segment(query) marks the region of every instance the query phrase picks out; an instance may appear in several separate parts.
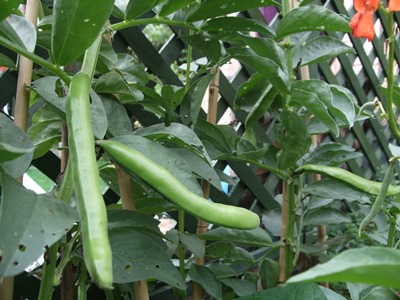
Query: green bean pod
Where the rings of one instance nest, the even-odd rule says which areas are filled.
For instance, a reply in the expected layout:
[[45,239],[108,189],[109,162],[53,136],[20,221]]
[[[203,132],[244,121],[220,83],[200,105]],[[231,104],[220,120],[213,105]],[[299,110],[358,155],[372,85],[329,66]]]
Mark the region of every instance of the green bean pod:
[[210,201],[192,192],[187,188],[173,175],[166,169],[144,155],[140,152],[119,142],[111,140],[96,141],[112,158],[112,159],[122,167],[127,169],[168,199],[189,213],[201,219],[211,223],[238,229],[253,229],[259,226],[260,220],[258,215],[244,208],[216,203]]
[[100,287],[106,289],[111,289],[113,281],[112,276],[112,254],[108,236],[106,208],[100,189],[97,163],[95,155],[94,139],[90,119],[90,100],[89,96],[90,86],[90,79],[88,75],[83,73],[78,73],[72,78],[67,99],[66,108],[67,121],[68,129],[69,153],[72,165],[73,182],[77,200],[81,223],[81,233],[83,244],[84,259],[86,267],[95,283]]
[[[327,176],[345,183],[367,193],[375,195],[379,194],[382,187],[382,183],[368,180],[341,168],[321,165],[314,165],[308,164],[302,166],[295,170],[295,173],[304,173],[302,172],[311,173],[315,173]],[[388,185],[387,196],[392,196],[400,193],[400,186]]]
[[396,162],[396,160],[394,160],[389,163],[389,167],[384,177],[381,188],[370,211],[366,217],[364,218],[360,224],[359,229],[359,236],[361,236],[361,233],[364,228],[368,225],[379,212],[386,198],[389,186],[393,176]]

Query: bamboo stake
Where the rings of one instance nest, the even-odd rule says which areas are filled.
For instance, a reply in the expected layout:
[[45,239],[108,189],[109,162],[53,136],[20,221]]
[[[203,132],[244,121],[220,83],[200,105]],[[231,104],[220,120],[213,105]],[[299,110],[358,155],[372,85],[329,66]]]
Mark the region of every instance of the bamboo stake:
[[[213,67],[210,71],[215,74],[215,75],[209,87],[208,103],[207,114],[207,121],[212,124],[216,124],[217,120],[217,108],[219,93],[219,77],[220,71],[219,67]],[[203,287],[199,284],[195,282],[193,284],[192,300],[198,300],[202,299]],[[207,232],[208,228],[208,222],[199,219],[197,225],[197,234],[199,235]],[[205,198],[208,199],[210,194],[210,183],[203,179],[201,182],[203,193]],[[205,257],[203,256],[201,257],[195,257],[195,263],[198,265],[204,265],[205,261]],[[203,243],[205,246],[206,242],[204,239]]]
[[[24,57],[20,56],[18,79],[17,85],[15,109],[14,114],[14,123],[25,132],[27,129],[27,125],[29,105],[29,90],[25,86],[31,84],[32,70],[33,63]],[[26,0],[26,7],[25,18],[34,25],[35,29],[36,29],[39,7],[39,0]],[[13,300],[14,277],[6,277],[0,284],[0,299],[5,300]],[[22,182],[22,178],[20,178],[21,184]]]

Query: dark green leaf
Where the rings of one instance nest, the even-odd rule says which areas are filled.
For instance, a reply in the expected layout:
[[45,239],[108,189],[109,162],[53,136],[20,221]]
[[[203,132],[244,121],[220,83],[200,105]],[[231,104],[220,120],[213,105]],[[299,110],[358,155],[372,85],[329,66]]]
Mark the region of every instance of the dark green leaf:
[[225,15],[235,12],[247,10],[264,6],[278,5],[276,4],[278,3],[271,0],[256,0],[236,1],[232,1],[228,2],[225,0],[206,0],[196,6],[190,10],[187,16],[187,21],[190,22],[208,19],[214,17]]
[[317,284],[307,283],[300,284],[292,284],[280,287],[271,288],[266,290],[261,291],[249,296],[238,298],[236,300],[266,300],[264,299],[273,300],[298,300],[302,299],[322,300],[327,300],[323,292],[322,292]]
[[165,0],[149,0],[145,1],[139,0],[130,0],[126,8],[125,16],[125,20],[130,20],[134,19],[151,10],[158,5],[164,1]]
[[399,299],[399,295],[392,289],[385,287],[375,287],[366,295],[361,299],[364,300],[374,300],[378,299],[393,300],[397,300]]
[[234,105],[239,108],[247,112],[250,112],[255,104],[261,99],[265,92],[268,88],[269,81],[265,77],[258,73],[254,73],[246,82],[239,86],[236,95]]
[[305,161],[310,164],[317,164],[335,166],[340,166],[345,162],[351,159],[357,158],[364,155],[362,153],[356,152],[354,148],[343,144],[331,142],[332,143],[324,143],[319,145],[315,150],[310,153],[309,157],[306,158]]
[[137,211],[143,214],[155,216],[153,215],[157,214],[171,211],[179,209],[177,208],[179,207],[170,202],[166,200],[160,198],[146,197],[148,198],[144,198],[136,199],[135,202]]
[[164,0],[162,4],[160,9],[159,14],[160,17],[164,17],[173,13],[185,7],[194,2],[196,1],[194,0],[182,0],[178,1],[174,0]]
[[204,55],[210,60],[216,63],[221,59],[222,55],[222,48],[219,40],[213,39],[211,39],[203,33],[198,33],[200,34],[195,34],[184,36],[182,38],[183,40],[192,46],[198,51]]
[[229,242],[219,241],[206,246],[206,256],[218,259],[223,259],[227,261],[236,262],[254,262],[254,257],[247,251],[240,247],[235,246],[233,243]]
[[303,43],[294,49],[294,54],[293,61],[293,65],[299,65],[297,64],[304,65],[313,64],[329,60],[343,54],[355,53],[355,50],[351,47],[345,44],[341,41],[332,37],[328,36],[319,36]]
[[46,195],[37,195],[33,192],[24,188],[21,184],[3,172],[2,177],[2,194],[0,228],[0,253],[1,257],[0,268],[0,278],[7,276],[13,276],[22,272],[41,255],[44,253],[45,249],[49,247],[67,233],[74,223],[78,221],[78,214],[74,209],[63,202],[52,198]]
[[35,148],[34,154],[34,158],[39,158],[45,154],[58,143],[61,141],[61,133],[63,124],[63,120],[49,120],[38,123],[34,125],[28,129],[27,133],[29,137],[32,141]]
[[311,145],[311,139],[307,131],[305,120],[297,115],[297,113],[286,110],[281,114],[281,123],[277,124],[274,128],[275,135],[278,142],[281,148],[278,154],[278,168],[283,169],[288,168],[294,165],[304,154],[308,152]]
[[65,103],[65,98],[63,99],[59,98],[57,93],[56,93],[58,77],[52,76],[46,76],[48,77],[43,77],[36,80],[32,83],[31,88],[45,100],[54,110],[61,118],[65,119],[65,110],[66,112]]
[[370,203],[369,195],[358,190],[354,189],[347,185],[338,181],[326,178],[326,179],[319,180],[312,183],[305,187],[303,191],[304,193],[308,193],[315,196],[324,198],[342,200],[346,200],[351,202],[353,201],[357,201],[361,203]]
[[106,119],[108,120],[107,125],[108,123],[107,132],[112,136],[117,136],[132,133],[132,126],[131,121],[125,108],[116,98],[111,95],[99,95],[106,113]]
[[0,65],[4,67],[11,68],[16,68],[16,64],[12,59],[1,53],[0,54]]
[[230,266],[224,263],[218,262],[213,262],[209,264],[207,264],[207,266],[214,274],[218,279],[226,278],[230,278],[234,277],[238,275],[236,271]]
[[52,33],[52,50],[55,63],[59,65],[65,65],[73,61],[83,54],[86,49],[89,48],[100,33],[104,25],[111,14],[114,2],[113,0],[56,0],[54,3],[54,21]]
[[196,125],[199,113],[200,113],[202,101],[205,93],[210,83],[214,76],[214,74],[209,74],[204,76],[192,84],[183,99],[180,108],[180,112],[183,124],[187,125],[190,124]]
[[147,231],[155,235],[161,235],[161,233],[158,226],[160,222],[151,217],[142,214],[135,211],[125,210],[112,210],[107,212],[108,222],[108,226],[109,230],[119,229],[124,228],[129,229],[133,229],[141,231]]
[[33,150],[32,152],[33,145],[31,141],[25,133],[18,127],[4,114],[0,113],[0,142],[19,149],[25,149],[27,152],[16,158],[12,160],[4,162],[0,164],[1,168],[8,174],[15,178],[21,176],[28,168],[31,163],[33,155]]
[[[328,300],[346,300],[346,298],[340,295],[332,290],[328,288],[326,288],[322,286],[320,286],[320,288],[325,295],[327,299]],[[352,298],[352,300],[357,300],[353,298]]]
[[93,135],[98,139],[102,139],[105,135],[107,130],[108,124],[107,115],[105,109],[101,100],[99,96],[92,90],[90,92],[90,101],[91,99],[90,108],[90,114],[91,126],[93,131]]
[[266,231],[262,228],[258,228],[251,230],[241,230],[222,227],[220,227],[211,230],[206,233],[201,235],[200,238],[205,240],[222,241],[232,242],[237,243],[249,245],[259,246],[263,247],[272,245],[272,241],[270,237]]
[[353,94],[347,89],[341,86],[337,85],[330,85],[330,90],[332,94],[332,105],[335,109],[333,110],[331,109],[332,114],[346,124],[347,128],[352,128],[357,117],[356,115],[357,101]]
[[323,207],[315,209],[314,209],[308,212],[307,213],[304,218],[304,225],[325,225],[336,224],[349,223],[351,222],[351,218],[346,214],[336,209],[329,207]]
[[304,281],[315,281],[320,282],[324,281],[331,282],[355,282],[372,284],[395,288],[400,288],[400,282],[398,279],[398,271],[400,267],[400,251],[396,249],[377,247],[365,247],[358,249],[351,249],[343,252],[333,258],[327,262],[316,266],[303,273],[294,276],[289,279],[287,283],[292,283]]
[[322,6],[311,5],[309,6],[294,8],[279,21],[276,31],[277,40],[287,35],[299,32],[310,31],[331,31],[350,32],[349,21],[342,16]]
[[200,284],[205,290],[208,294],[217,299],[223,299],[221,283],[220,282],[215,276],[207,267],[199,265],[193,264],[190,269],[189,271],[189,275],[191,280]]
[[222,17],[209,20],[205,22],[200,26],[203,31],[239,31],[248,32],[252,31],[257,32],[269,34],[274,34],[272,29],[264,22],[258,20],[254,20],[240,17],[233,17],[230,16],[226,17]]
[[249,66],[269,80],[272,85],[282,93],[289,93],[290,84],[288,76],[280,67],[276,62],[268,58],[263,57],[258,55],[251,49],[233,48],[227,50],[232,57]]
[[205,247],[203,243],[199,238],[197,235],[185,233],[180,233],[179,231],[179,238],[180,242],[184,245],[186,249],[192,253],[197,257],[203,257],[205,253]]
[[30,52],[34,51],[36,43],[36,31],[32,23],[28,21],[24,18],[16,15],[12,15],[1,23],[0,21],[0,36],[5,38],[11,41],[15,44],[24,48]]
[[138,83],[144,85],[148,83],[149,79],[148,75],[141,64],[134,59],[131,55],[124,53],[117,53],[117,61],[115,67],[117,72],[121,74],[124,80],[129,83]]
[[110,245],[111,243],[113,258],[113,275],[115,283],[124,283],[154,278],[180,289],[185,289],[185,283],[180,274],[171,262],[167,254],[167,248],[161,237],[154,235],[127,228],[117,228],[109,231]]
[[280,266],[278,262],[269,258],[266,258],[261,262],[260,267],[260,274],[261,282],[263,289],[266,289],[276,287],[278,283],[280,270]]
[[2,21],[12,13],[13,13],[13,11],[17,9],[20,4],[21,4],[22,0],[8,0],[4,1],[1,1],[0,4],[0,22]]
[[221,282],[234,290],[235,293],[240,297],[249,295],[254,293],[257,291],[257,287],[255,283],[248,280],[242,279],[221,279]]
[[[16,147],[10,144],[6,143],[0,142],[0,164],[5,162],[8,161],[13,160],[25,154],[27,154],[33,151],[33,148],[27,148],[29,149]],[[0,138],[1,140],[1,136],[0,134]]]

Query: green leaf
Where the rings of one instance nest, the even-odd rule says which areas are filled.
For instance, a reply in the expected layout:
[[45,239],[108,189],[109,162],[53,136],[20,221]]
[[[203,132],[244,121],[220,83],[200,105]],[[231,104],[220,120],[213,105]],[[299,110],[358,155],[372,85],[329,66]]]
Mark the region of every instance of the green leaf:
[[257,20],[249,19],[241,17],[234,17],[229,16],[223,17],[208,20],[202,24],[200,28],[204,31],[232,31],[236,32],[237,31],[248,32],[252,31],[261,33],[270,34],[274,35],[273,30],[264,22]]
[[106,113],[106,117],[108,121],[107,132],[112,136],[116,136],[128,134],[132,132],[132,126],[131,121],[125,108],[114,96],[110,95],[97,95],[100,97],[103,106]]
[[350,223],[351,219],[348,215],[334,208],[328,207],[319,207],[321,208],[314,209],[308,212],[307,213],[304,218],[304,226],[311,225],[328,225],[335,224]]
[[49,247],[67,233],[74,223],[78,221],[78,215],[76,210],[63,202],[52,198],[46,195],[38,195],[31,191],[26,189],[18,182],[3,172],[2,177],[2,194],[0,228],[0,278],[7,276],[13,276],[23,272],[25,268],[35,261]]
[[234,290],[235,293],[240,297],[249,295],[254,293],[257,291],[257,287],[255,283],[248,280],[242,279],[221,279],[221,282]]
[[0,54],[0,65],[4,67],[11,68],[16,68],[16,64],[12,59],[1,53]]
[[309,31],[329,31],[350,32],[349,21],[342,16],[322,6],[310,5],[311,6],[300,7],[293,9],[281,19],[276,30],[276,39],[280,39],[287,35],[300,32]]
[[7,0],[5,1],[1,1],[0,4],[0,22],[7,18],[10,14],[14,12],[22,2],[22,0]]
[[314,114],[314,117],[318,119],[331,130],[334,135],[338,137],[339,131],[338,125],[330,113],[332,109],[332,94],[330,91],[329,87],[325,82],[317,80],[308,80],[304,81],[297,81],[292,84],[292,100],[302,106],[305,106],[311,114]]
[[277,286],[279,278],[280,268],[280,266],[278,262],[269,258],[264,258],[261,263],[260,266],[260,274],[261,282],[263,289],[273,288],[273,287]]
[[347,126],[349,128],[353,127],[355,121],[357,117],[356,114],[357,101],[353,94],[349,90],[344,87],[337,85],[330,85],[330,90],[332,94],[332,105],[336,110],[332,110],[332,114],[339,119],[344,122]]
[[201,105],[206,91],[208,88],[210,83],[214,76],[214,74],[209,74],[204,76],[192,84],[183,99],[180,108],[180,112],[183,124],[187,125],[190,124],[196,125],[199,114],[201,109]]
[[36,44],[36,31],[32,23],[28,21],[23,17],[12,15],[8,18],[0,23],[0,36],[1,36],[11,41],[15,44],[24,48],[30,52],[34,51]]
[[[0,152],[1,161],[0,166],[5,172],[15,178],[21,176],[28,168],[31,163],[33,155],[33,145],[31,141],[26,134],[18,127],[4,114],[0,113],[0,142],[4,148],[5,144],[6,145],[13,148],[8,150],[9,151],[11,150],[17,152],[16,148],[19,149],[18,152],[22,154],[12,160],[5,161],[6,157],[3,157],[7,151],[5,149]],[[11,153],[6,156],[10,157],[13,156]],[[25,148],[26,153],[21,153]]]
[[137,211],[143,214],[154,216],[156,214],[177,210],[179,209],[179,207],[172,203],[164,199],[151,197],[148,197],[144,198],[136,199],[135,202]]
[[102,29],[111,14],[114,2],[113,0],[56,0],[54,3],[54,20],[52,32],[52,50],[54,61],[57,65],[67,65],[82,55],[87,48],[89,48],[101,32]]
[[98,139],[103,139],[106,133],[108,125],[107,115],[105,109],[101,100],[99,96],[92,90],[90,90],[90,101],[91,99],[90,108],[90,114],[91,126],[93,131],[93,135]]
[[44,155],[52,148],[61,141],[63,121],[61,120],[49,120],[38,123],[34,125],[28,129],[27,133],[29,137],[32,141],[35,148],[34,155],[35,159],[40,157]]
[[194,2],[196,1],[194,0],[182,0],[178,1],[174,0],[164,0],[162,4],[160,5],[161,7],[159,13],[158,13],[160,17],[164,17],[169,15],[185,7]]
[[324,294],[320,289],[318,285],[313,283],[303,283],[299,284],[293,284],[280,287],[271,288],[266,290],[261,291],[249,296],[238,298],[235,300],[263,300],[267,299],[272,300],[294,300],[301,299],[323,300],[327,299]]
[[276,62],[271,59],[260,56],[256,54],[256,52],[251,49],[247,48],[230,48],[226,50],[232,57],[249,66],[269,80],[272,85],[282,93],[285,94],[289,92],[290,83],[288,76],[280,67]]
[[340,166],[345,162],[349,160],[357,158],[363,156],[362,153],[356,152],[354,148],[343,144],[332,142],[327,143],[319,144],[315,150],[311,152],[309,156],[304,160],[310,164],[317,164],[333,166]]
[[396,294],[396,292],[389,288],[383,287],[375,287],[366,295],[361,299],[364,300],[374,300],[378,299],[393,300],[398,300],[399,298],[398,294]]
[[206,256],[218,259],[223,259],[227,261],[234,262],[254,262],[254,257],[247,251],[240,247],[235,246],[232,242],[219,241],[206,246]]
[[238,243],[248,245],[259,246],[263,247],[268,246],[272,246],[273,242],[272,242],[271,238],[265,230],[261,228],[258,228],[250,230],[241,230],[222,227],[218,227],[209,231],[204,234],[200,235],[200,238],[204,240],[219,241],[224,241]]
[[335,38],[328,36],[319,36],[307,41],[303,44],[301,44],[297,47],[295,47],[293,61],[294,66],[298,65],[299,62],[301,66],[313,64],[329,60],[343,54],[355,53],[355,50],[351,47],[345,44],[341,41]]
[[308,152],[311,145],[311,139],[308,133],[306,125],[304,118],[299,117],[297,113],[286,110],[281,114],[281,123],[277,124],[274,128],[274,132],[281,149],[278,153],[278,167],[281,169],[285,169],[295,165],[295,164],[304,154]]
[[[346,300],[346,298],[340,295],[332,290],[328,288],[326,288],[322,286],[320,286],[320,288],[325,295],[327,300]],[[352,298],[352,300],[357,300],[353,298]]]
[[345,200],[350,202],[355,201],[362,203],[370,203],[369,195],[358,190],[352,188],[344,183],[330,179],[326,178],[311,183],[304,188],[303,192],[319,197],[330,199]]
[[125,210],[112,210],[107,212],[108,224],[108,229],[111,230],[124,228],[127,229],[133,229],[145,232],[148,232],[152,234],[162,236],[158,226],[160,222],[151,217],[142,214],[135,211]]
[[258,73],[254,73],[246,82],[240,85],[237,91],[235,98],[234,106],[239,108],[247,112],[250,112],[255,104],[259,101],[265,93],[265,90],[269,89],[268,85],[269,81],[265,77]]
[[[29,149],[16,147],[7,143],[0,142],[0,164],[10,160],[13,160],[25,154],[27,154],[33,151],[33,148],[27,148]],[[1,134],[0,137],[1,139]]]
[[115,228],[109,231],[109,236],[113,257],[113,277],[115,283],[126,283],[140,280],[144,280],[154,278],[180,289],[185,289],[185,283],[180,274],[171,262],[167,254],[167,247],[161,237],[129,228]]
[[66,112],[65,103],[65,98],[63,99],[59,98],[56,92],[58,82],[59,78],[54,76],[47,76],[38,79],[33,82],[31,86],[32,89],[49,104],[58,115],[65,120],[65,110]]
[[366,247],[358,249],[352,249],[344,251],[327,262],[316,266],[303,273],[291,277],[287,282],[292,283],[304,281],[333,282],[357,282],[396,288],[400,288],[400,282],[398,279],[398,271],[400,267],[400,251],[396,249],[385,248],[381,247]]
[[207,57],[211,61],[218,63],[222,56],[222,49],[220,41],[215,39],[210,39],[210,37],[203,33],[188,35],[181,37],[184,41],[192,46],[198,51]]
[[125,16],[125,20],[130,20],[134,19],[151,10],[158,5],[164,1],[165,0],[149,0],[145,1],[139,0],[130,0],[126,8]]
[[127,83],[137,83],[145,85],[149,82],[149,76],[142,65],[134,59],[131,55],[124,53],[117,53],[117,60],[115,64],[116,71],[120,74]]
[[191,280],[200,284],[208,294],[217,299],[223,299],[222,291],[222,287],[220,282],[215,276],[207,267],[195,264],[193,264],[190,269],[189,271],[189,275]]
[[238,275],[236,271],[232,267],[225,263],[219,262],[212,262],[209,264],[207,264],[207,268],[209,268],[214,274],[218,279],[226,278],[230,278],[234,277]]
[[179,241],[183,244],[186,249],[192,253],[197,257],[203,257],[205,253],[205,247],[202,241],[197,235],[179,232]]
[[235,12],[247,10],[264,6],[278,5],[278,3],[271,0],[255,0],[237,1],[215,0],[206,0],[196,6],[190,10],[187,16],[186,20],[189,22],[198,21],[229,14]]

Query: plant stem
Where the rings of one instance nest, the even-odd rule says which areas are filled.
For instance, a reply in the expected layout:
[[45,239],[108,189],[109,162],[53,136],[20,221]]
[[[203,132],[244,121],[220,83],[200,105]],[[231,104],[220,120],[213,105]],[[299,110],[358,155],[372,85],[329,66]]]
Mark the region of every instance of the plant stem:
[[[38,299],[43,300],[51,300],[53,292],[54,286],[54,278],[56,269],[58,249],[59,244],[60,243],[56,242],[49,248],[47,252],[46,252],[49,256],[45,261],[43,265],[43,270],[42,277],[39,294]],[[46,253],[45,256],[46,258]]]
[[388,248],[393,248],[394,244],[395,235],[396,231],[396,217],[392,215],[389,212],[390,224],[388,236],[387,245]]
[[80,272],[78,290],[78,300],[86,300],[87,298],[87,272],[85,264],[83,260],[80,263]]
[[296,213],[295,215],[296,200],[294,180],[291,180],[288,184],[288,214],[286,230],[286,239],[288,243],[285,248],[286,264],[286,280],[292,272],[293,268],[293,247],[294,235],[295,223]]
[[393,12],[387,13],[388,23],[388,27],[390,31],[388,39],[389,46],[388,69],[387,86],[388,84],[387,109],[388,119],[389,125],[391,130],[398,142],[400,142],[400,131],[397,125],[396,118],[394,114],[393,108],[394,84],[394,63],[395,39],[393,23]]
[[164,24],[174,26],[178,26],[185,27],[192,30],[197,30],[197,28],[190,24],[189,23],[172,20],[163,18],[147,18],[145,19],[126,20],[118,23],[116,23],[111,25],[110,28],[115,31],[116,31],[127,28],[137,26],[151,24]]
[[94,75],[99,52],[102,38],[102,34],[99,34],[98,36],[91,46],[86,50],[81,70],[82,73],[86,73],[91,79],[92,80]]
[[273,173],[278,176],[282,179],[284,180],[288,180],[290,178],[286,171],[281,170],[277,168],[271,167],[254,160],[250,160],[246,158],[243,158],[235,156],[231,156],[227,159],[230,160],[237,161],[241,162],[248,163],[252,164],[260,168],[268,171]]
[[25,57],[29,59],[35,63],[46,69],[64,81],[64,83],[69,84],[71,79],[70,78],[66,72],[46,60],[35,54],[30,52],[24,48],[8,40],[2,36],[0,36],[0,45],[1,45]]

